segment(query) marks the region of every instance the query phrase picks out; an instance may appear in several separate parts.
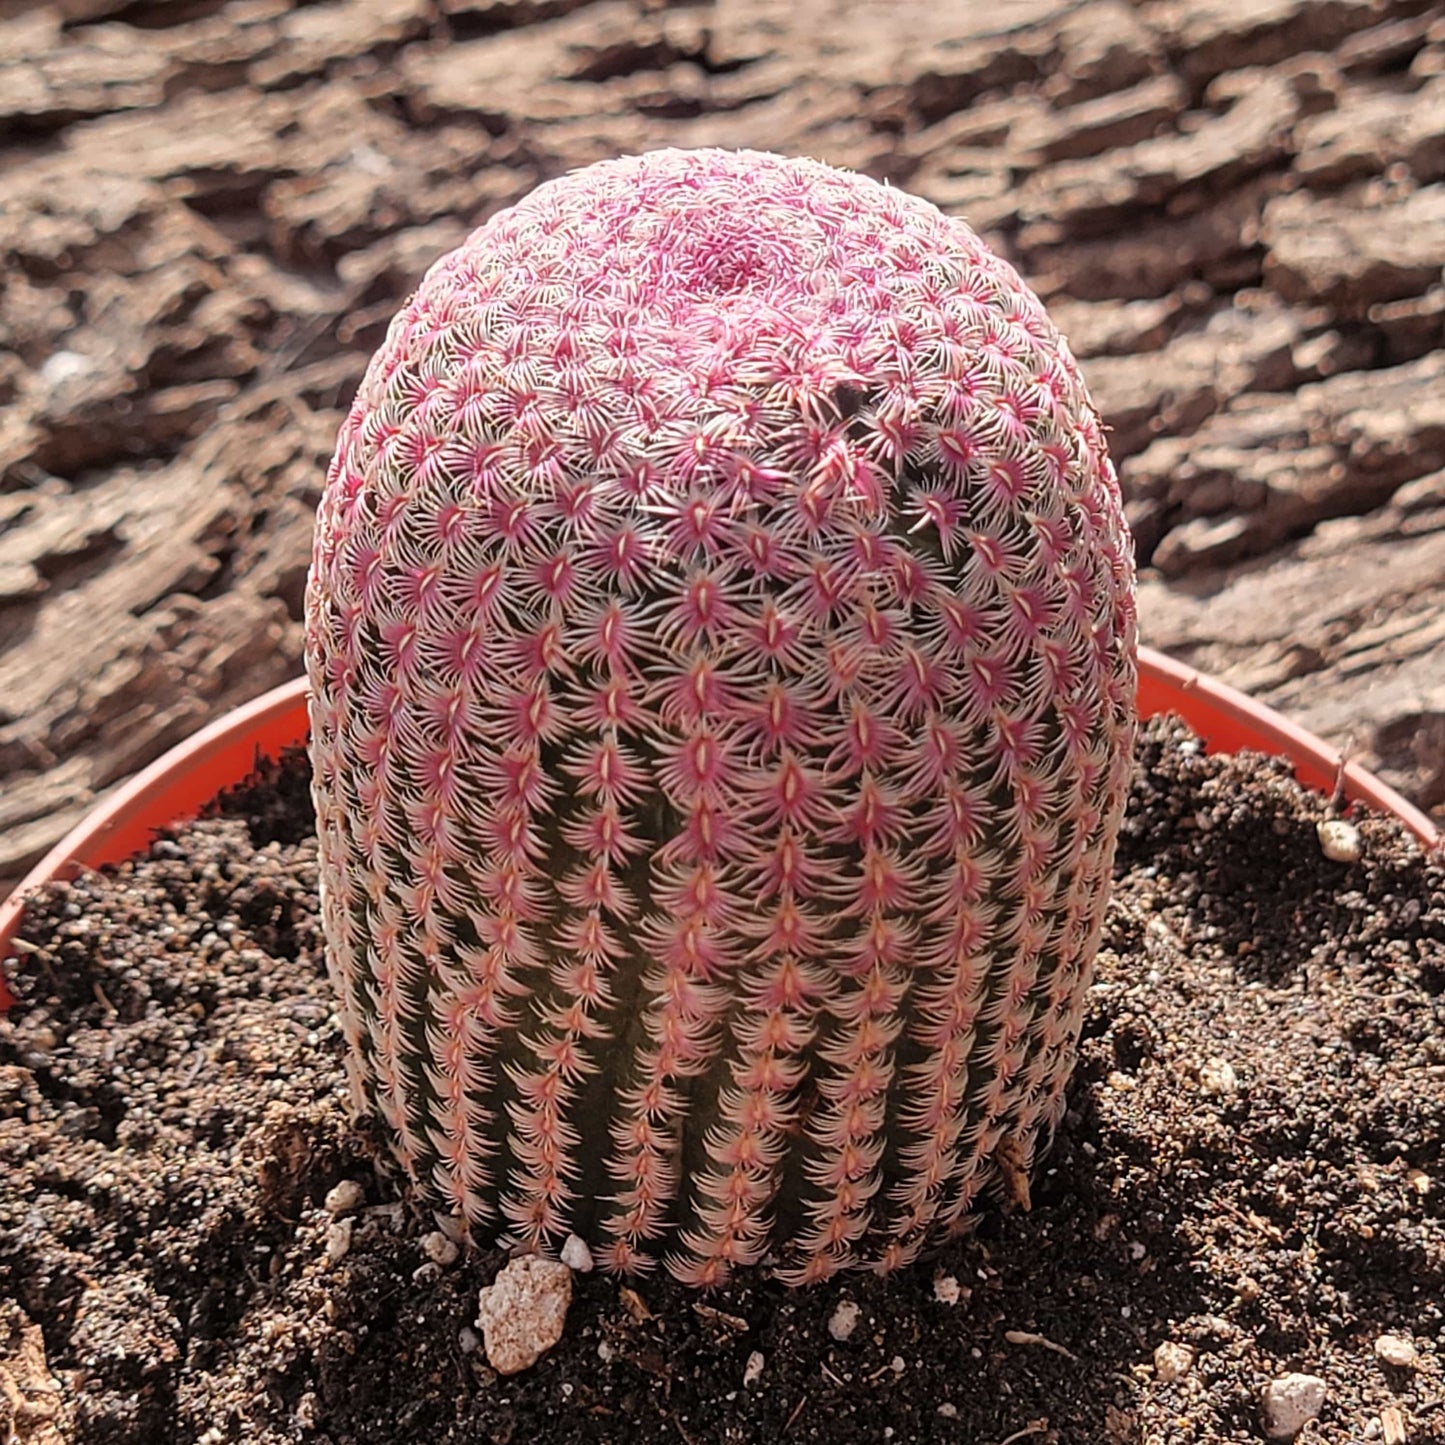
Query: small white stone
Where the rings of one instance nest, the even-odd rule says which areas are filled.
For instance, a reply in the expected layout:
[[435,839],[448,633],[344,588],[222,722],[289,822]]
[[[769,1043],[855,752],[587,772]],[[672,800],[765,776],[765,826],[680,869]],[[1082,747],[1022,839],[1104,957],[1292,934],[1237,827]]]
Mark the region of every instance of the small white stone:
[[348,1217],[337,1220],[329,1227],[325,1244],[324,1256],[328,1266],[336,1266],[349,1252],[352,1244],[353,1220]]
[[499,1374],[511,1375],[527,1368],[561,1339],[572,1292],[572,1272],[563,1264],[529,1255],[512,1260],[499,1272],[493,1284],[480,1290],[477,1324],[481,1327],[488,1361]]
[[1271,1382],[1264,1389],[1262,1399],[1265,1433],[1271,1440],[1293,1440],[1306,1424],[1318,1417],[1325,1401],[1327,1388],[1325,1381],[1318,1376],[1292,1372]]
[[1229,1061],[1221,1057],[1213,1057],[1208,1059],[1200,1066],[1199,1075],[1200,1086],[1204,1093],[1214,1096],[1227,1096],[1236,1092],[1239,1086],[1237,1074]]
[[79,376],[83,376],[96,369],[96,362],[84,354],[69,350],[60,350],[47,357],[40,369],[40,377],[49,386],[54,387]]
[[1405,1337],[1385,1333],[1376,1339],[1374,1348],[1377,1355],[1385,1364],[1398,1368],[1412,1368],[1418,1360],[1418,1353],[1412,1341]]
[[906,1363],[901,1355],[894,1355],[890,1361],[890,1368],[893,1373],[901,1375],[906,1369]]
[[1329,860],[1350,865],[1360,860],[1362,850],[1360,834],[1355,826],[1342,820],[1329,820],[1317,824],[1317,833],[1323,854]]
[[1189,1346],[1175,1341],[1165,1341],[1155,1348],[1153,1359],[1156,1376],[1161,1383],[1166,1384],[1175,1382],[1189,1373],[1194,1359],[1194,1352]]
[[442,1268],[446,1268],[455,1263],[460,1256],[459,1246],[442,1231],[433,1231],[425,1236],[422,1242],[422,1247],[429,1260]]
[[575,1234],[568,1234],[560,1253],[561,1262],[574,1272],[589,1273],[594,1269],[594,1261],[590,1250],[585,1241]]
[[950,1419],[956,1418],[958,1414],[958,1410],[956,1405],[949,1401],[945,1401],[937,1407],[937,1412],[940,1416]]
[[860,1307],[852,1300],[842,1300],[836,1307],[828,1323],[828,1332],[835,1341],[844,1342],[850,1338],[856,1329],[861,1314]]
[[365,1195],[363,1186],[354,1180],[344,1179],[332,1188],[325,1197],[323,1206],[326,1212],[334,1216],[345,1215],[359,1208],[364,1201]]
[[608,1341],[604,1339],[599,1341],[597,1348],[598,1357],[605,1362],[614,1358],[615,1352],[614,1346]]
[[743,1383],[745,1387],[753,1385],[762,1375],[765,1365],[765,1359],[762,1353],[758,1351],[752,1351],[749,1356],[745,1366],[743,1377]]
[[934,1283],[934,1297],[938,1302],[949,1305],[956,1305],[961,1297],[961,1289],[957,1277],[952,1275],[942,1275],[935,1278]]

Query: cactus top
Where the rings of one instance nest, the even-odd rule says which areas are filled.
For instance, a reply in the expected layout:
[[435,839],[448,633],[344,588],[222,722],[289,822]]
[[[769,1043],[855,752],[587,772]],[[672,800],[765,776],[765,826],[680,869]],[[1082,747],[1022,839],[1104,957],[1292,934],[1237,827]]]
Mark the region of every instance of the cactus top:
[[412,1179],[467,1221],[537,1246],[577,1230],[612,1268],[641,1268],[663,1253],[679,1276],[705,1284],[775,1248],[797,1280],[859,1262],[896,1265],[956,1219],[992,1172],[1026,1167],[1036,1135],[1056,1118],[1075,1043],[1122,803],[1132,718],[1133,579],[1114,472],[1076,367],[1035,296],[964,224],[897,190],[807,160],[709,150],[665,151],[597,165],[542,186],[434,266],[390,329],[343,428],[320,514],[306,610],[325,918],[357,1097],[378,1110]]

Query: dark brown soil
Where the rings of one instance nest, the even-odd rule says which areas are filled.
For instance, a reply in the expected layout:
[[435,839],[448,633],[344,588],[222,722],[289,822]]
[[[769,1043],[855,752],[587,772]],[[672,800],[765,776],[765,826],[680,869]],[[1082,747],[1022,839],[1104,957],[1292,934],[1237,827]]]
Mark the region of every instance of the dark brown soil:
[[[432,1225],[407,1208],[344,1116],[338,1034],[319,957],[314,852],[300,772],[257,786],[115,875],[57,888],[33,907],[12,985],[20,1000],[0,1028],[0,1298],[0,1385],[21,1309],[38,1325],[64,1401],[53,1420],[20,1426],[16,1440],[115,1445],[366,1442],[941,1441],[1079,1445],[1261,1440],[1260,1388],[1288,1370],[1323,1376],[1329,1396],[1306,1441],[1445,1443],[1445,878],[1389,821],[1361,819],[1364,861],[1346,866],[1323,858],[1315,828],[1327,807],[1260,758],[1208,758],[1182,729],[1153,726],[1145,736],[1070,1110],[1025,1214],[983,1213],[973,1237],[890,1279],[854,1277],[802,1294],[753,1278],[705,1299],[665,1284],[581,1276],[562,1345],[526,1374],[500,1380],[488,1368],[472,1327],[477,1293],[501,1261],[474,1254],[445,1270],[426,1260],[421,1241]],[[329,1261],[325,1193],[343,1177],[367,1193],[345,1256]],[[1170,1340],[1195,1351],[1183,1380],[1162,1382],[1153,1352]],[[1413,1341],[1414,1366],[1384,1364],[1374,1344],[1385,1333]],[[827,1323],[845,1299],[862,1310],[852,1338],[835,1342]]]

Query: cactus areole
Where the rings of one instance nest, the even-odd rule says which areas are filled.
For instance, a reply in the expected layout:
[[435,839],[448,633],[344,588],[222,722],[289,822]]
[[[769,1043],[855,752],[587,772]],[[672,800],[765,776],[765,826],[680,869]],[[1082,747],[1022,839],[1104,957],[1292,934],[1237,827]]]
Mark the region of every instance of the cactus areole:
[[849,1267],[896,1268],[955,1227],[981,1189],[1018,1186],[1063,1106],[1124,803],[1135,704],[1133,571],[1115,474],[1077,366],[1033,293],[965,224],[900,191],[811,161],[701,149],[606,161],[542,186],[437,263],[393,323],[342,430],[321,507],[305,609],[324,921],[356,1105],[376,1115],[420,1194],[485,1240],[552,1252],[574,1231],[610,1270],[666,1269],[699,1286],[760,1260],[797,1284]]

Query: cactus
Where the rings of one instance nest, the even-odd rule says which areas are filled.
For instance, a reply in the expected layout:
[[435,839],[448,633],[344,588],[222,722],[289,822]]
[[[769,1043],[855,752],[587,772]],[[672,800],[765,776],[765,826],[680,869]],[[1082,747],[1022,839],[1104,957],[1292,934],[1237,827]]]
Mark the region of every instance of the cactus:
[[1134,581],[1118,491],[1099,423],[1069,352],[1028,287],[964,224],[893,188],[810,161],[702,149],[604,162],[542,186],[435,265],[392,325],[343,427],[321,507],[307,598],[307,644],[325,931],[356,1106],[375,1115],[421,1195],[481,1237],[546,1251],[575,1231],[613,1271],[666,1267],[700,1287],[763,1259],[794,1284],[850,1267],[895,1268],[953,1230],[985,1186],[1018,1190],[1063,1105],[1123,807],[1133,725]]

